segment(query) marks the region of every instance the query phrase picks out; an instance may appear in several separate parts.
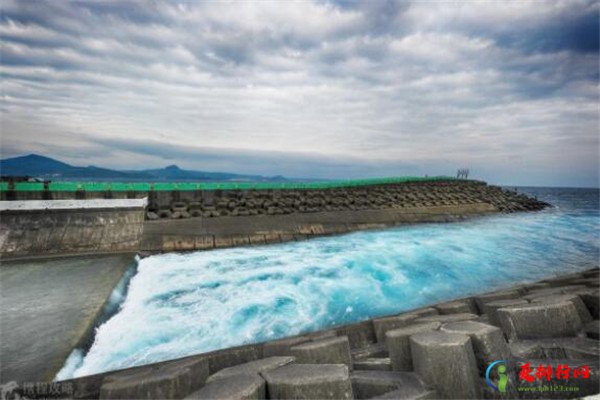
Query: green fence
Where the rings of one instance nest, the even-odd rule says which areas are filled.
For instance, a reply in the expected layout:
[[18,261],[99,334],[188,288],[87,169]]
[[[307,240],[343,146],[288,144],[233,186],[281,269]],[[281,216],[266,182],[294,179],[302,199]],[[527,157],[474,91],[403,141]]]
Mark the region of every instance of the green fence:
[[39,182],[19,182],[15,184],[15,189],[21,191],[43,191],[44,189],[44,184]]
[[[132,183],[112,182],[50,182],[48,186],[50,191],[60,191],[73,192],[79,190],[92,191],[169,191],[178,190],[182,191],[205,190],[263,190],[304,189],[324,189],[365,186],[412,182],[430,182],[455,180],[456,178],[444,176],[437,176],[433,177],[395,177],[349,180],[306,182],[179,182],[166,182],[146,183],[136,182]],[[38,182],[16,182],[13,187],[17,191],[44,191],[44,183]],[[8,191],[10,185],[6,182],[0,182],[0,191]]]

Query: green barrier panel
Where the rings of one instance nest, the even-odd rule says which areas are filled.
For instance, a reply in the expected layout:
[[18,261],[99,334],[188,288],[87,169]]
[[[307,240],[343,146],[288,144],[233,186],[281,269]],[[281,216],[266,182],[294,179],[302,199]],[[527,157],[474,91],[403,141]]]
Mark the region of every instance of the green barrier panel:
[[52,191],[65,191],[69,192],[74,191],[76,190],[76,186],[77,185],[72,182],[50,182],[49,186],[49,190]]
[[173,190],[171,189],[171,185],[170,183],[166,183],[158,182],[159,183],[155,183],[151,184],[151,190],[162,191]]
[[[307,182],[158,182],[154,183],[140,182],[129,183],[119,182],[50,182],[49,187],[50,191],[62,191],[73,192],[78,190],[93,191],[151,191],[170,191],[177,190],[182,191],[205,190],[275,190],[298,189],[327,189],[349,187],[357,187],[396,183],[445,181],[456,180],[456,178],[441,176],[436,177],[398,177],[329,181]],[[44,184],[40,182],[16,182],[15,191],[43,191]],[[8,191],[8,182],[0,182],[0,191]]]
[[15,190],[18,191],[43,191],[44,189],[44,183],[40,182],[16,182],[15,185]]
[[105,190],[118,191],[129,191],[130,189],[129,190],[130,185],[123,183],[116,182],[114,183],[106,183],[105,186]]
[[149,183],[132,183],[131,186],[131,190],[138,191],[149,191],[150,189],[151,184]]
[[85,182],[80,185],[82,190],[89,191],[105,191],[106,189],[106,183],[90,182]]

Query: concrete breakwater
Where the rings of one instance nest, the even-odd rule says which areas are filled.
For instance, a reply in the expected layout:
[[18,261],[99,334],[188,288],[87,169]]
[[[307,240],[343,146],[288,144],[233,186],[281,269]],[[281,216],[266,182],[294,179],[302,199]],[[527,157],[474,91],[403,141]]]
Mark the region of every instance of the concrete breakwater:
[[218,189],[219,184],[210,189],[192,189],[154,190],[152,185],[144,185],[152,189],[141,190],[136,185],[132,185],[131,190],[89,190],[83,189],[70,191],[61,190],[60,184],[56,189],[24,190],[0,190],[0,201],[10,200],[123,199],[148,198],[147,218],[152,220],[160,218],[180,219],[178,218],[264,215],[277,215],[334,211],[445,206],[483,203],[490,204],[497,210],[503,212],[534,210],[547,206],[526,196],[478,181],[449,179],[423,179],[419,180],[394,183],[365,184],[358,186],[350,186],[337,185],[331,188],[313,188],[309,185],[304,189],[300,188],[288,189],[232,189],[233,184],[225,185],[229,189]]
[[[566,398],[587,396],[599,392],[599,303],[600,269],[595,269],[489,293],[432,305],[411,311],[279,340],[227,349],[185,358],[58,382],[68,398],[260,398],[398,398]],[[504,361],[504,369],[487,369],[496,361]]]
[[74,254],[122,253],[139,251],[144,219],[144,209],[146,202],[143,198],[133,200],[110,200],[6,201],[0,202],[0,257],[5,258]]
[[[28,209],[17,207],[0,210],[0,256],[5,258],[55,254],[77,254],[134,251],[149,253],[208,249],[299,240],[314,236],[328,235],[421,222],[448,222],[490,213],[539,210],[549,205],[525,195],[476,181],[436,180],[324,189],[242,190],[195,190],[104,192],[100,191],[58,192],[42,192],[30,191],[12,192],[12,196],[21,200],[0,202],[4,204],[32,204],[38,202],[47,205]],[[126,207],[86,208],[85,202],[113,202],[134,201],[148,197],[146,209]],[[73,205],[66,208],[49,205],[69,202]],[[55,200],[34,200],[44,194]],[[5,199],[10,192],[3,191],[2,195]]]
[[308,237],[337,234],[360,230],[389,227],[402,224],[424,222],[451,222],[474,216],[498,212],[511,212],[541,210],[549,205],[525,195],[480,182],[451,180],[431,182],[414,182],[363,187],[340,188],[321,190],[240,190],[193,192],[162,192],[150,193],[141,250],[149,253],[169,251],[200,250],[245,245],[273,243],[304,239]]
[[450,180],[452,181],[416,182],[359,187],[338,188],[322,190],[242,190],[187,192],[150,192],[147,218],[153,220],[161,218],[218,217],[229,216],[278,215],[336,211],[351,211],[381,209],[395,209],[427,207],[439,207],[485,203],[492,205],[496,211],[505,212],[539,210],[547,205],[522,194],[487,185],[483,182]]

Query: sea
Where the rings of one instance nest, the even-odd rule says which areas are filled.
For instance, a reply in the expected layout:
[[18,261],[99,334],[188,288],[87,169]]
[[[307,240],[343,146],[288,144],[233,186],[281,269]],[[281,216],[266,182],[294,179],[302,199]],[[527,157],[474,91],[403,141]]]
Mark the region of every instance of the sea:
[[115,312],[96,329],[94,342],[89,349],[74,349],[56,378],[60,380],[156,362],[239,345],[262,342],[401,312],[439,302],[486,292],[596,267],[600,257],[600,202],[598,189],[520,187],[516,190],[552,204],[550,208],[537,212],[527,212],[479,217],[461,222],[407,225],[376,231],[366,231],[289,243],[186,253],[170,253],[140,259],[129,279],[117,287],[113,295]]

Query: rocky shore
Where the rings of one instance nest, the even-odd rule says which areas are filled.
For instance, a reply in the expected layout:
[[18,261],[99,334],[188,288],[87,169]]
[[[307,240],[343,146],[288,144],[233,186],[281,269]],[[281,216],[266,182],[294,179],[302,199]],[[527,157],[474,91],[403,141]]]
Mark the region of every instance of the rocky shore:
[[[181,359],[85,377],[56,383],[67,397],[82,398],[288,399],[310,398],[347,399],[385,398],[390,399],[482,398],[578,398],[598,393],[600,385],[599,302],[600,270],[595,268],[587,271],[435,305],[399,314],[270,342],[231,348]],[[497,360],[505,367],[498,369]]]

